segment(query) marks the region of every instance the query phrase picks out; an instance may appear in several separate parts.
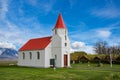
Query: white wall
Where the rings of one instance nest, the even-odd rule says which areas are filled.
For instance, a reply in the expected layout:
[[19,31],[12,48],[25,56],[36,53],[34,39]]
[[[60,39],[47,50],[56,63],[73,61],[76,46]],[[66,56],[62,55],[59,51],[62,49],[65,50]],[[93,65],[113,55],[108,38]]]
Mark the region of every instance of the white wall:
[[[18,56],[18,65],[20,66],[24,66],[37,67],[42,67],[46,68],[50,67],[50,59],[52,58],[51,51],[51,43],[49,44],[48,45],[45,49],[46,50],[37,50],[27,51],[19,51]],[[37,59],[37,52],[41,53],[40,54],[40,59]],[[33,53],[32,54],[32,59],[30,59],[30,55],[29,52]],[[23,52],[25,53],[25,58],[23,61]]]
[[[67,54],[68,56],[68,61],[67,59],[68,63],[67,61],[68,65],[69,68],[70,66],[70,42],[67,34],[68,34],[66,29],[56,29],[56,33],[58,34],[55,34],[55,28],[54,30],[53,34],[54,32],[52,39],[52,55],[54,59],[54,55],[57,55],[56,66],[57,67],[64,67],[64,54]],[[65,46],[65,43],[67,43],[67,46]],[[67,39],[65,39],[65,34],[66,36]]]
[[[19,51],[18,56],[18,64],[19,66],[23,66],[36,67],[45,67],[45,50],[34,50],[35,51]],[[37,59],[37,52],[39,51],[40,53],[40,59]],[[29,52],[33,53],[32,54],[32,59],[30,59],[30,56]],[[25,59],[23,59],[23,52],[25,53]]]
[[52,58],[51,51],[51,42],[45,49],[45,67],[50,67],[50,59]]
[[51,43],[52,47],[52,58],[55,58],[55,54],[57,56],[56,63],[56,67],[63,67],[62,64],[62,60],[61,62],[62,57],[61,59],[62,55],[61,52],[62,54],[61,47],[61,38],[59,36],[55,35],[52,37],[52,45]]

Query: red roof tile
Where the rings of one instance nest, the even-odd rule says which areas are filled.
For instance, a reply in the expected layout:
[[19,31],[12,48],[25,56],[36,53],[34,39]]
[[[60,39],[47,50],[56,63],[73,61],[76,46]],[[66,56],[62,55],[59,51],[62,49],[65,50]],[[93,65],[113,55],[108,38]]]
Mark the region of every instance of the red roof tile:
[[19,51],[32,50],[41,50],[46,48],[47,46],[51,41],[51,36],[49,37],[45,37],[41,38],[31,39],[24,45],[19,49]]
[[66,26],[65,25],[61,14],[59,14],[56,24],[54,28],[54,29],[57,28],[66,28]]

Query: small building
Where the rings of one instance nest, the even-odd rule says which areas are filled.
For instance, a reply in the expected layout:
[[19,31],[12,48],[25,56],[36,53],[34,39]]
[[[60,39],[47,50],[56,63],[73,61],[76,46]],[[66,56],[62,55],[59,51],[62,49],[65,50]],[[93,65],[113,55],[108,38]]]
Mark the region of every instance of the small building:
[[87,55],[82,55],[80,58],[80,55],[78,60],[81,62],[88,62],[89,61],[89,57],[88,59]]
[[100,57],[96,56],[95,56],[92,61],[92,62],[99,63],[102,61]]
[[59,14],[55,27],[53,29],[53,36],[44,37],[40,38],[31,39],[19,49],[18,58],[18,66],[22,66],[35,67],[40,67],[47,68],[51,66],[60,67],[70,67],[70,43],[68,35],[68,32],[66,27],[62,18],[62,16],[63,15]]
[[97,56],[96,55],[93,59],[93,61],[101,61],[101,58]]

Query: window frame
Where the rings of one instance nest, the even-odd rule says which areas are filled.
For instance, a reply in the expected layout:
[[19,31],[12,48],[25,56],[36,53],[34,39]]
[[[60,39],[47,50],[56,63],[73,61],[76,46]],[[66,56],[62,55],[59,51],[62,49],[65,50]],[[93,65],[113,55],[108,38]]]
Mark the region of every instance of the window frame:
[[32,52],[29,52],[30,57],[30,61],[32,58]]
[[65,40],[67,40],[67,36],[65,34]]
[[40,57],[40,52],[37,52],[37,58],[39,61]]
[[23,57],[22,55],[24,61],[25,57],[25,53],[24,52],[22,53]]
[[55,28],[55,34],[57,34],[57,30]]
[[65,43],[65,47],[67,47],[67,43]]

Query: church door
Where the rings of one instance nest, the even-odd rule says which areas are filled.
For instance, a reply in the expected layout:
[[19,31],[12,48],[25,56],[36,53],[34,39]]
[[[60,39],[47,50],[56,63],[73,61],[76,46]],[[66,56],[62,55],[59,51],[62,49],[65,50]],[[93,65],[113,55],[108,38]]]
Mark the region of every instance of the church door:
[[64,67],[67,67],[67,56],[68,55],[64,54]]

